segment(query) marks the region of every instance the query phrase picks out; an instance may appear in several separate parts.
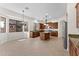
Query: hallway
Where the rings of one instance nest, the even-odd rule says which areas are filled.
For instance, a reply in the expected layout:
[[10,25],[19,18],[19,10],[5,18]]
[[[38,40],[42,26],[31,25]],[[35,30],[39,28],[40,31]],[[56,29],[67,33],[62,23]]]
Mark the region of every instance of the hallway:
[[0,55],[5,56],[67,56],[68,54],[66,50],[64,50],[63,46],[63,42],[62,44],[63,40],[56,37],[51,38],[49,41],[43,41],[39,39],[39,37],[35,38],[31,38],[27,39],[16,40],[5,43],[2,45],[0,45]]

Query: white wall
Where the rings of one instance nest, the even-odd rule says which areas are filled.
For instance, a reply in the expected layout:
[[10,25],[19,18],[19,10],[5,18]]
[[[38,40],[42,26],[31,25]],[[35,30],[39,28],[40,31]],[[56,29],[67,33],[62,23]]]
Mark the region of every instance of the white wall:
[[[22,13],[22,10],[25,9],[25,10],[25,14],[32,17],[40,17],[40,18],[46,15],[47,12],[48,14],[48,15],[55,19],[55,18],[59,18],[63,16],[65,11],[66,11],[66,3],[0,3],[0,6],[7,8],[7,9],[15,11],[19,13]],[[26,6],[30,9],[27,10],[25,8]],[[62,10],[63,10],[63,11],[62,12]]]
[[[12,40],[19,39],[27,38],[28,35],[27,34],[29,33],[25,32],[15,32],[9,33],[9,19],[12,19],[24,21],[23,20],[22,16],[23,17],[22,15],[12,11],[8,10],[4,8],[1,8],[0,6],[0,16],[2,16],[6,18],[6,24],[7,28],[6,29],[6,33],[0,33],[0,44],[1,44],[8,41]],[[32,23],[33,19],[32,19],[28,17],[29,18],[25,17],[25,22],[26,20],[28,22],[29,27],[28,25],[29,28],[30,29],[30,27],[32,31],[33,26],[31,26],[33,24]],[[30,26],[29,24],[31,24]],[[29,30],[29,31],[30,31],[30,30]]]
[[0,33],[0,44],[1,44],[7,41],[7,37],[6,33]]
[[72,3],[70,3],[67,5],[68,17],[68,34],[79,34],[79,29],[77,28],[76,27],[76,7],[75,9],[76,4]]

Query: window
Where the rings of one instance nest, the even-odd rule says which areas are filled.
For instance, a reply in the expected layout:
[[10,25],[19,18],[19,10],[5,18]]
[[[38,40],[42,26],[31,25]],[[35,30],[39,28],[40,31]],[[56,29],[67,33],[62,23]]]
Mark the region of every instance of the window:
[[6,18],[4,17],[0,17],[0,33],[6,32]]
[[23,30],[23,22],[21,21],[10,19],[9,22],[9,32],[22,32]]

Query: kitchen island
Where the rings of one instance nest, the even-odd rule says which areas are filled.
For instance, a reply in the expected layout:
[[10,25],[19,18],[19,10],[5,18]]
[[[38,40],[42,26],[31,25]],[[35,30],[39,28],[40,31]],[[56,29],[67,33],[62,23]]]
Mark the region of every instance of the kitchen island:
[[43,40],[50,40],[50,32],[40,32],[40,39]]

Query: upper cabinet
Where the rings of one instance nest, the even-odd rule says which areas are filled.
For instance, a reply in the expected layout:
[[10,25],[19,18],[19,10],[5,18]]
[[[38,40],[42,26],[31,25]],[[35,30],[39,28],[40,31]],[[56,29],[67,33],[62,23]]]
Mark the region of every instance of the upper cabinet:
[[45,29],[45,25],[43,23],[39,23],[40,30],[41,29]]
[[[58,29],[58,22],[47,22],[48,25],[50,29]],[[46,27],[46,25],[42,24],[41,22],[40,25],[40,29],[45,29]]]
[[51,30],[52,29],[58,29],[58,22],[48,22],[48,24]]
[[77,3],[76,6],[76,27],[79,28],[79,3]]

